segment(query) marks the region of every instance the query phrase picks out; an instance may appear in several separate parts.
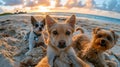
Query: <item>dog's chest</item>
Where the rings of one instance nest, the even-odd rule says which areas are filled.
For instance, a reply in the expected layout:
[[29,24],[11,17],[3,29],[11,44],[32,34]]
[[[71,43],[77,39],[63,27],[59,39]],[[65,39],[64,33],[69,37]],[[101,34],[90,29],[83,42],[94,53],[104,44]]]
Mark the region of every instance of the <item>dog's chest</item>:
[[100,60],[100,59],[99,55],[100,57],[99,53],[97,53],[93,51],[89,53],[87,57],[86,55],[87,62],[88,61],[95,65],[99,64]]
[[34,38],[33,38],[36,43],[43,42],[44,42],[43,36],[41,34],[40,36],[34,35]]
[[44,41],[42,34],[41,36],[38,36],[34,37],[34,41],[35,47],[37,47],[41,46],[46,47]]

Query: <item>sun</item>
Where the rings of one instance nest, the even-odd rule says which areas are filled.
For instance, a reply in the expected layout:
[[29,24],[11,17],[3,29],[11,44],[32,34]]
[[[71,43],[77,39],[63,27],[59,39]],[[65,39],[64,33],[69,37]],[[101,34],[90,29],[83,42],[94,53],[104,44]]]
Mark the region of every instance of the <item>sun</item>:
[[49,12],[51,10],[47,7],[43,6],[39,6],[39,11],[42,12]]

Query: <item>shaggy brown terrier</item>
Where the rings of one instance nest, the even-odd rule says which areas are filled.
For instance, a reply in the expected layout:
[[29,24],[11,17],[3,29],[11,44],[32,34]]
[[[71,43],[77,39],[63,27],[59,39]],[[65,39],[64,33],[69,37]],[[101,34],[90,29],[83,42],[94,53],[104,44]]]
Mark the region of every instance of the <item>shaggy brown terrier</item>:
[[77,48],[76,51],[77,52],[79,57],[85,61],[92,63],[95,67],[116,67],[116,64],[112,64],[112,62],[110,63],[109,61],[107,64],[107,61],[105,61],[103,53],[107,50],[112,48],[116,43],[118,39],[118,36],[114,31],[104,30],[100,28],[96,28],[94,29],[93,29],[91,42],[90,40],[86,35],[82,34],[78,36],[77,35],[74,41],[76,43],[72,44],[75,45],[72,47]]
[[48,37],[49,38],[48,43],[47,52],[47,56],[41,60],[39,64],[35,67],[89,67],[89,65],[84,62],[84,61],[77,57],[77,56],[71,45],[72,43],[72,38],[75,26],[76,19],[75,15],[72,15],[65,23],[61,22],[62,23],[57,23],[57,21],[56,21],[48,15],[46,17],[46,21],[48,33],[49,34]]

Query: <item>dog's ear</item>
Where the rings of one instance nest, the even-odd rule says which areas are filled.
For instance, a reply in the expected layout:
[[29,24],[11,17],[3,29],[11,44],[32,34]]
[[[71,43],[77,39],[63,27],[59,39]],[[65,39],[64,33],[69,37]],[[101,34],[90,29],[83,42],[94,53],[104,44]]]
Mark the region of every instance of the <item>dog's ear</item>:
[[94,34],[98,34],[96,33],[102,29],[98,27],[97,27],[95,28],[94,28],[92,33]]
[[44,18],[41,22],[45,25],[46,23],[45,24],[45,20]]
[[116,31],[110,30],[114,38],[115,45],[117,41],[118,41],[119,35],[114,32]]
[[31,22],[34,27],[35,25],[37,22],[37,21],[32,15],[31,18]]
[[46,17],[45,21],[47,25],[48,29],[49,28],[57,22],[53,19],[53,18],[48,15],[46,15]]
[[73,14],[71,17],[66,20],[66,23],[70,24],[70,27],[71,25],[74,29],[75,28],[76,18],[75,14],[74,16]]

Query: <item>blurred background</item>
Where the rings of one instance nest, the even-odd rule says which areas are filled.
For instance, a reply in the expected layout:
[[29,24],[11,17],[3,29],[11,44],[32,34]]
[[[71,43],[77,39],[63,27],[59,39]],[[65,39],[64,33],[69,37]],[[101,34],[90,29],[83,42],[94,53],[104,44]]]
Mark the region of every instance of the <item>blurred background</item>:
[[9,12],[13,12],[11,13],[16,12],[24,12],[22,13],[26,12],[24,13],[29,12],[43,12],[58,11],[62,11],[60,10],[68,11],[68,9],[70,9],[74,11],[74,10],[78,10],[80,11],[84,9],[88,9],[92,10],[94,9],[107,11],[111,11],[120,13],[120,0],[0,0],[0,13]]

